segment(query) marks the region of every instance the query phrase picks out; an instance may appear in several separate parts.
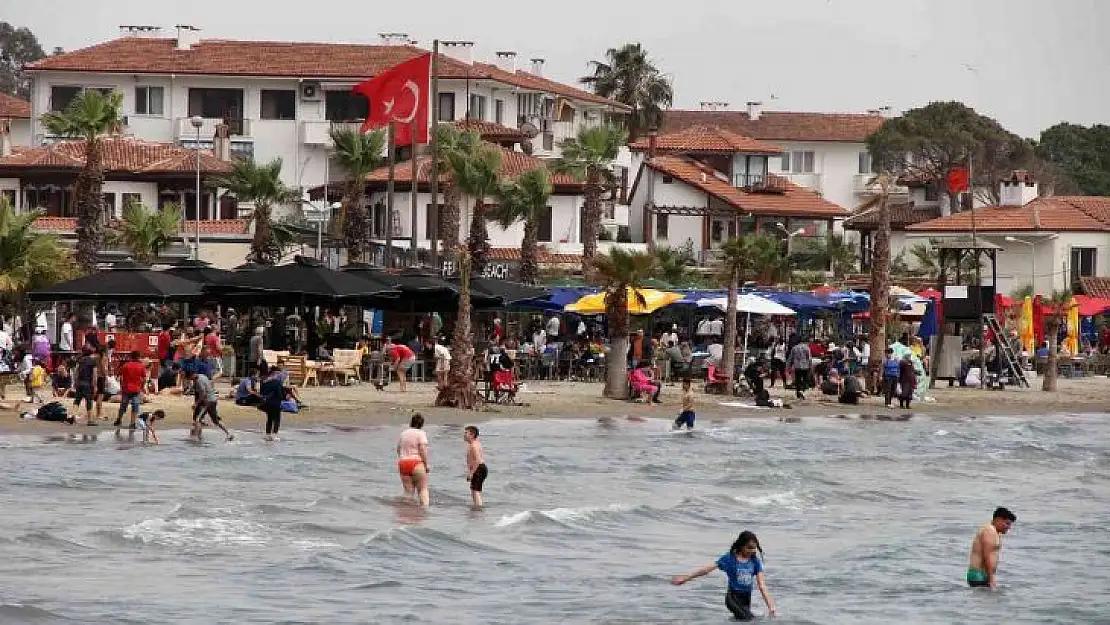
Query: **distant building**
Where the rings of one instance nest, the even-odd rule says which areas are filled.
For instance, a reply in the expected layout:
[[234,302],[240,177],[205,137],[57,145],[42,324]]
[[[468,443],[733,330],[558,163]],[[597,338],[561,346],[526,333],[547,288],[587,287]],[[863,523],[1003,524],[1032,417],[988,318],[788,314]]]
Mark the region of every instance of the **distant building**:
[[0,125],[7,125],[6,135],[7,145],[0,145],[0,154],[5,150],[10,150],[14,146],[25,146],[30,144],[31,136],[31,107],[28,101],[12,96],[0,93]]

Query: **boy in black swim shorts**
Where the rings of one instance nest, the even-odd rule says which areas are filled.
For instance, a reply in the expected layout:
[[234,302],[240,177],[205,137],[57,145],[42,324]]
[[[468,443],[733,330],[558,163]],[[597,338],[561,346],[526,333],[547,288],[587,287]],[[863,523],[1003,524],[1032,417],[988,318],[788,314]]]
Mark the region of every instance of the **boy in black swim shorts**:
[[488,470],[484,462],[483,448],[478,440],[479,432],[478,428],[474,426],[467,426],[464,430],[464,440],[467,444],[467,479],[470,483],[473,504],[476,509],[483,506],[482,493],[484,482],[488,476]]

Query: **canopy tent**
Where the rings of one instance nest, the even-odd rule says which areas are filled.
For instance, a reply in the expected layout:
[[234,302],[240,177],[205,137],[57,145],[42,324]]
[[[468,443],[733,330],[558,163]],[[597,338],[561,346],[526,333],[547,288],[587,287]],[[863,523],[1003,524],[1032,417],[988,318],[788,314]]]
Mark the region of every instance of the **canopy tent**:
[[93,300],[114,301],[133,301],[142,302],[199,299],[203,294],[201,284],[161,271],[155,271],[145,266],[128,261],[113,264],[112,268],[31,292],[27,295],[33,301]]
[[681,305],[697,305],[700,300],[727,296],[727,290],[700,290],[694,289],[692,290],[681,291],[683,298],[674,303]]
[[[342,273],[349,274],[384,284],[400,294],[400,297],[377,303],[378,308],[399,311],[426,312],[456,309],[457,303],[458,285],[445,280],[435,273],[418,268],[409,268],[399,271],[390,271],[363,263],[352,263],[342,268]],[[472,296],[472,304],[491,305],[494,301],[481,296],[476,299]]]
[[[475,278],[470,281],[470,289],[472,301],[477,297],[481,297],[493,301],[499,306],[510,306],[544,298],[550,293],[547,289],[508,281],[484,278]],[[457,286],[457,281],[450,281]]]
[[234,272],[212,267],[209,263],[200,260],[190,259],[181,262],[163,271],[166,273],[196,282],[200,284],[213,284],[224,280],[230,277]]
[[[629,287],[627,292],[629,314],[650,314],[663,307],[676,302],[683,298],[679,293],[649,289],[641,289],[635,290]],[[585,296],[565,307],[564,311],[582,314],[605,314],[605,291]]]
[[1079,315],[1082,317],[1089,317],[1101,315],[1105,312],[1110,311],[1110,298],[1105,298],[1093,297],[1085,295],[1075,295],[1074,298],[1078,306]]
[[756,290],[755,294],[787,307],[799,315],[812,315],[817,313],[837,310],[837,305],[817,298],[807,293],[786,291]]
[[566,306],[575,302],[587,295],[596,292],[597,288],[580,286],[570,287],[548,287],[548,292],[546,296],[517,304],[526,307],[549,311],[563,311]]
[[268,298],[304,300],[309,299],[344,300],[352,302],[365,301],[379,301],[397,297],[400,293],[392,287],[370,277],[332,270],[314,259],[297,256],[293,263],[249,271],[235,272],[226,279],[208,286],[206,290],[226,296],[265,294]]
[[840,310],[850,313],[862,312],[869,309],[870,305],[870,295],[864,292],[848,291],[828,291],[824,293],[818,293],[815,289],[814,293],[817,297],[835,306]]
[[[751,314],[757,314],[775,316],[795,315],[794,311],[782,305],[753,293],[739,293],[736,298],[737,312],[746,313],[743,349],[746,356],[748,349],[748,340],[751,333]],[[717,298],[705,299],[698,302],[698,307],[715,307],[727,312],[728,298]],[[733,345],[728,349],[734,349]]]

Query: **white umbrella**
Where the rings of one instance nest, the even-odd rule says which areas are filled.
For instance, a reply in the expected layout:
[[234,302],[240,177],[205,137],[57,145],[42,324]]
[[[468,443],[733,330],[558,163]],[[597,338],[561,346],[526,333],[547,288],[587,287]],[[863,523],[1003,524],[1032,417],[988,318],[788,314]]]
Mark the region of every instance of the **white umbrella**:
[[[750,293],[739,293],[736,300],[738,312],[746,312],[746,329],[744,337],[744,353],[746,357],[748,349],[748,337],[750,333],[750,319],[752,314],[771,315],[776,316],[795,315],[794,311],[769,299]],[[697,307],[714,307],[727,312],[727,297],[701,299],[697,301]],[[734,349],[734,346],[725,346],[729,349]]]

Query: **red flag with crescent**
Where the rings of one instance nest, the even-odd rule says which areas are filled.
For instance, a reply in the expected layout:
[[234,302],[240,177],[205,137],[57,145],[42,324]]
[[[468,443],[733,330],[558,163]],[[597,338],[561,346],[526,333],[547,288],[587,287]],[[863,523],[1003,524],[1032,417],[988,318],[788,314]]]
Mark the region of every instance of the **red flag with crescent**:
[[953,194],[969,190],[969,174],[968,167],[964,166],[958,166],[950,170],[947,176],[947,186],[949,193]]
[[[400,146],[415,143],[428,143],[428,113],[431,54],[427,53],[386,69],[377,76],[355,86],[352,92],[365,96],[369,102],[369,114],[361,128],[364,133],[374,128],[385,126],[395,121],[395,143]],[[416,122],[416,136],[413,137],[412,122]]]

